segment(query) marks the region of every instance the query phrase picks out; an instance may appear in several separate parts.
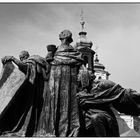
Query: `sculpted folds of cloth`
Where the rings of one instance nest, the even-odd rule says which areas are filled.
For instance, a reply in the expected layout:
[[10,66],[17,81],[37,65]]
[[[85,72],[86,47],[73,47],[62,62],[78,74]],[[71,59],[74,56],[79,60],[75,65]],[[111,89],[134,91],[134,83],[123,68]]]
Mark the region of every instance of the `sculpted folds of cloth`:
[[[25,61],[23,66],[26,66],[26,72],[24,73],[22,72],[11,63],[6,63],[4,66],[3,72],[1,78],[0,84],[2,85],[0,90],[1,94],[1,96],[3,95],[4,96],[4,100],[7,100],[7,94],[8,94],[12,95],[8,98],[8,101],[1,110],[0,119],[0,131],[1,135],[6,136],[35,136],[40,130],[40,116],[42,109],[44,101],[44,97],[47,91],[47,78],[48,78],[46,74],[48,73],[49,67],[47,63],[44,58],[43,58],[39,56],[35,55],[30,57]],[[6,93],[5,95],[3,94]]]

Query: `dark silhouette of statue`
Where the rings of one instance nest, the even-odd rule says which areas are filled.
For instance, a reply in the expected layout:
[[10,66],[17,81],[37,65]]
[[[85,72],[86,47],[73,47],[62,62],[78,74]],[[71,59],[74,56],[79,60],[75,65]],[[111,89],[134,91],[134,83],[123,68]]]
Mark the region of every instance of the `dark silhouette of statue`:
[[27,51],[22,51],[20,54],[18,59],[13,56],[6,56],[2,58],[3,67],[4,66],[8,68],[8,63],[18,66],[18,70],[23,73],[25,78],[20,86],[17,82],[18,88],[10,101],[3,110],[0,115],[0,136],[14,136],[37,137],[85,137],[118,137],[119,133],[118,124],[115,116],[112,110],[113,107],[118,111],[130,115],[140,115],[140,93],[137,92],[131,89],[125,89],[120,85],[108,80],[99,79],[95,81],[94,71],[89,71],[86,67],[86,63],[89,61],[85,61],[81,53],[73,48],[70,44],[73,41],[72,34],[69,30],[64,30],[58,35],[61,43],[57,48],[55,45],[47,45],[48,54],[47,54],[46,58],[36,55],[30,56]]
[[78,105],[77,101],[76,94],[78,91],[77,75],[82,64],[84,64],[84,60],[81,57],[81,53],[75,50],[70,44],[73,40],[72,37],[72,33],[68,30],[64,30],[59,34],[59,38],[61,42],[61,46],[58,46],[53,58],[53,61],[50,62],[51,68],[49,82],[49,87],[50,93],[49,91],[45,103],[46,103],[44,111],[45,115],[43,120],[44,128],[45,132],[51,136],[62,137],[75,137],[79,135],[80,127],[80,122]]
[[101,79],[96,80],[92,79],[92,74],[91,77],[88,71],[86,72],[88,73],[81,72],[80,77],[79,75],[79,80],[84,79],[84,77],[90,77],[91,81],[92,81],[90,85],[85,89],[81,90],[77,95],[79,102],[82,117],[82,121],[84,125],[82,127],[83,135],[81,136],[92,137],[119,137],[119,130],[117,121],[113,111],[112,108],[114,108],[118,111],[125,114],[135,116],[139,116],[140,114],[140,93],[136,92],[135,90],[122,88],[122,86],[113,82],[109,80],[105,80]]
[[46,95],[47,90],[45,90],[47,85],[47,81],[48,79],[47,74],[49,71],[49,66],[45,59],[37,55],[30,56],[28,52],[26,51],[22,51],[19,56],[20,60],[12,56],[6,56],[2,58],[2,62],[5,66],[7,62],[11,62],[15,63],[18,67],[20,71],[22,71],[25,75],[25,79],[23,83],[17,91],[9,103],[6,107],[2,112],[0,116],[0,131],[1,135],[18,136],[27,136],[27,137],[31,136],[35,136],[37,132],[38,132],[40,128],[39,127],[40,116],[42,109],[44,101],[44,95]]

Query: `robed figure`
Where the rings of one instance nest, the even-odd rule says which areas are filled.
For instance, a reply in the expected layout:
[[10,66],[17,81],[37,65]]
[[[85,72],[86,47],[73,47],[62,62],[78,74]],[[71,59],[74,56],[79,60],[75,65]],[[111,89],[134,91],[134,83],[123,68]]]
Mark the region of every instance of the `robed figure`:
[[[79,79],[82,83],[83,84],[81,84],[83,88],[78,94],[77,92],[77,97],[79,101],[79,104],[81,112],[83,125],[82,128],[83,131],[82,136],[91,137],[120,137],[118,125],[115,114],[114,114],[113,110],[115,109],[119,112],[128,115],[136,116],[140,116],[140,93],[134,90],[130,89],[123,88],[122,86],[112,81],[108,80],[99,79],[95,80],[92,79],[92,75],[87,71],[85,71],[80,73]],[[85,84],[84,83],[91,83],[88,85],[84,86]]]
[[65,30],[60,33],[59,38],[61,41],[61,45],[57,47],[57,49],[54,55],[53,61],[50,62],[51,68],[49,82],[49,92],[46,98],[44,110],[43,109],[44,115],[44,119],[42,119],[42,125],[44,125],[44,129],[47,135],[49,135],[55,137],[66,137],[71,136],[75,137],[79,135],[80,129],[80,124],[79,111],[78,104],[76,96],[76,94],[78,91],[77,75],[82,64],[84,64],[84,60],[81,58],[81,54],[75,50],[74,49],[70,44],[72,41],[72,34],[69,30]]
[[[39,124],[40,116],[42,109],[44,101],[43,95],[46,94],[47,80],[47,74],[49,71],[49,66],[45,60],[45,59],[37,55],[31,56],[28,55],[30,54],[26,51],[22,51],[20,55],[20,60],[19,60],[12,56],[7,56],[2,59],[3,64],[3,75],[4,75],[1,80],[5,80],[6,78],[5,77],[6,69],[8,69],[8,73],[10,73],[9,69],[10,70],[16,69],[16,71],[14,72],[21,71],[17,73],[19,74],[17,76],[15,73],[15,81],[21,77],[23,77],[19,80],[20,81],[15,83],[9,90],[12,90],[16,93],[13,93],[13,97],[9,100],[9,102],[2,111],[0,115],[0,134],[3,136],[36,136],[36,134],[39,130],[38,126]],[[18,66],[18,68],[15,67],[12,63],[12,62]],[[8,78],[7,81],[9,80]],[[17,87],[16,89],[14,88]]]

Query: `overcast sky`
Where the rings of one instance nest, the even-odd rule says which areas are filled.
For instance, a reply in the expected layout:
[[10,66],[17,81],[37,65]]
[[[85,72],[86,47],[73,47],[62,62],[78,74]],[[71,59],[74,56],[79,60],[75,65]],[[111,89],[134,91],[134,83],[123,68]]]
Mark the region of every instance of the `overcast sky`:
[[[58,36],[61,31],[65,29],[68,29],[72,31],[74,41],[73,46],[78,38],[78,34],[81,29],[80,24],[80,12],[82,8],[84,10],[85,28],[87,32],[87,38],[93,42],[93,50],[98,46],[98,53],[100,62],[104,64],[107,70],[111,73],[110,80],[120,84],[126,88],[131,88],[140,91],[140,4],[127,4],[129,3],[122,4],[116,3],[118,4],[88,3],[81,4],[71,3],[63,4],[57,3],[27,4],[23,4],[0,4],[0,57],[7,55],[14,55],[16,58],[21,50],[28,50],[32,56],[32,54],[37,54],[45,57],[47,53],[46,46],[48,44],[54,44],[59,45],[60,43]],[[0,64],[0,69],[2,68],[2,64]]]

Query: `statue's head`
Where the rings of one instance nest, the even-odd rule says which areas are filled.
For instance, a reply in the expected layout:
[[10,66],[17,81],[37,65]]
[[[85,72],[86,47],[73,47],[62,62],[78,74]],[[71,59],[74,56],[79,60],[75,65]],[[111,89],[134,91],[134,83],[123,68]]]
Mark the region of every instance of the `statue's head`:
[[63,40],[65,40],[69,43],[73,42],[72,35],[71,31],[67,30],[63,30],[59,35],[59,39],[62,41]]
[[19,57],[21,61],[28,59],[30,55],[29,55],[28,51],[21,51]]

